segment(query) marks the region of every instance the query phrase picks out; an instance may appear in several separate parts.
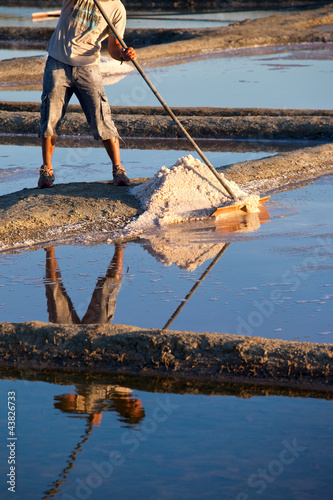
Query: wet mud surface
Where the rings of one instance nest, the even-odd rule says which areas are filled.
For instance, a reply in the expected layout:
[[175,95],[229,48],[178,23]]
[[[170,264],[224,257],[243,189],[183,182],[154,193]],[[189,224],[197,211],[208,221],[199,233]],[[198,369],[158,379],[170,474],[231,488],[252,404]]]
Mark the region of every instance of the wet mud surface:
[[[95,231],[109,231],[122,228],[131,217],[138,215],[141,211],[138,200],[130,194],[128,188],[121,188],[113,186],[112,182],[100,182],[84,183],[74,182],[69,184],[59,184],[48,190],[32,189],[24,189],[15,193],[0,197],[0,205],[3,210],[2,214],[0,234],[0,240],[4,246],[16,242],[17,245],[48,240],[56,240],[66,235],[80,234]],[[138,184],[141,180],[133,180],[132,185]]]
[[119,325],[66,326],[33,322],[29,323],[0,323],[1,365],[21,369],[28,367],[35,370],[54,369],[135,375],[174,377],[185,379],[212,380],[222,382],[263,383],[291,387],[324,389],[328,392],[332,391],[333,347],[329,345],[277,340],[268,340],[261,338],[209,333],[198,333],[141,329],[131,326]]
[[[11,249],[50,242],[92,232],[99,232],[102,238],[104,232],[120,231],[132,218],[142,213],[138,200],[132,195],[127,187],[115,187],[111,182],[74,182],[67,184],[56,184],[50,189],[26,189],[0,197],[0,250],[7,253]],[[235,164],[222,168],[228,180],[233,180],[250,192],[264,195],[273,191],[282,191],[302,182],[309,182],[323,175],[333,173],[333,144],[322,145],[279,154],[272,157]],[[148,179],[132,179],[132,186],[149,180]]]
[[14,368],[31,368],[37,371],[47,369],[67,370],[98,373],[153,376],[226,382],[256,383],[319,390],[332,391],[333,357],[333,347],[329,345],[267,339],[223,334],[182,332],[144,329],[123,325],[62,326],[35,322],[28,323],[0,323],[0,339],[1,365]]
[[[206,108],[173,108],[173,111],[191,136],[195,138],[270,140],[333,140],[333,111],[327,110],[292,110],[257,108]],[[121,137],[128,138],[179,138],[184,137],[175,122],[168,116],[162,107],[115,107],[111,108],[113,118]],[[5,134],[10,130],[12,134],[37,135],[39,128],[39,103],[12,103],[0,103],[0,133]],[[79,106],[71,105],[68,110],[59,129],[59,134],[66,136],[80,136],[93,137],[84,115]]]

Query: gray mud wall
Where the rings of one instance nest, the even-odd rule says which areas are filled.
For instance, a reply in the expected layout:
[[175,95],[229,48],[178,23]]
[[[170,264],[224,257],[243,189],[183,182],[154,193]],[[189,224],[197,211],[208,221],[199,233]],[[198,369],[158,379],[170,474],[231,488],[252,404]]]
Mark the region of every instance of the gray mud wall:
[[[65,184],[57,184],[50,190],[26,189],[0,197],[0,250],[7,252],[20,247],[30,248],[32,240],[35,245],[42,245],[55,240],[59,229],[62,238],[70,238],[91,231],[108,232],[108,237],[112,238],[112,232],[121,230],[131,218],[143,213],[138,200],[130,193],[128,188],[120,189],[107,182],[73,182]],[[298,183],[311,182],[315,179],[333,172],[333,144],[322,145],[279,154],[271,157],[234,164],[224,167],[223,171],[228,179],[235,181],[249,192],[258,192],[260,186],[261,195],[292,188]],[[148,181],[142,178],[131,180],[132,186]]]
[[27,323],[0,323],[0,356],[2,367],[41,370],[53,370],[97,373],[152,376],[220,382],[244,383],[332,391],[333,359],[333,346],[329,345],[222,334],[184,332],[153,329],[145,329],[124,325],[57,325],[34,322]]
[[[242,108],[233,109],[215,108],[173,108],[173,111],[191,136],[196,139],[213,139],[292,140],[304,140],[329,141],[333,139],[333,111],[319,110],[297,110]],[[121,138],[181,138],[182,136],[177,125],[165,112],[162,107],[119,107],[113,106],[111,112]],[[37,135],[40,120],[39,103],[15,103],[0,103],[0,133],[5,134],[10,130],[12,134]],[[92,133],[80,106],[70,105],[58,131],[60,136],[92,137]]]

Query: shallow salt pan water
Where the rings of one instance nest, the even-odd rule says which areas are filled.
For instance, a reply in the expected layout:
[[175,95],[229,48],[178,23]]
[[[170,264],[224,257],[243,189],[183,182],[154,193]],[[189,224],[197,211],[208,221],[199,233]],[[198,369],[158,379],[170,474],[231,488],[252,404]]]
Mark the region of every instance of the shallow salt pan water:
[[[110,162],[103,147],[96,148],[88,147],[64,148],[59,140],[53,158],[53,165],[57,183],[69,183],[75,179],[83,182],[108,180],[112,178]],[[0,145],[0,196],[23,189],[36,187],[39,175],[38,170],[41,164],[41,151],[40,146],[14,145]],[[172,149],[160,150],[127,149],[125,140],[125,149],[121,150],[122,162],[131,178],[146,177],[152,177],[156,172],[159,166],[165,165],[171,167],[177,159],[190,153],[188,149],[176,150]],[[261,151],[233,152],[222,152],[205,151],[207,156],[214,166],[218,167],[242,161],[258,159],[275,153],[265,151],[265,145],[263,142]],[[278,142],[275,147],[279,150]]]
[[[112,322],[150,328],[162,328],[172,316],[212,260],[227,243],[228,247],[209,274],[173,321],[170,328],[175,330],[206,331],[315,342],[333,342],[332,310],[333,288],[331,196],[332,198],[332,177],[327,177],[309,186],[292,191],[273,195],[261,217],[257,214],[240,215],[228,220],[228,232],[225,220],[216,223],[211,220],[193,225],[176,225],[161,233],[146,234],[136,241],[127,243],[122,251],[122,277],[115,292],[113,281],[105,285],[115,297],[115,309]],[[79,323],[87,312],[95,290],[99,287],[118,251],[111,240],[106,244],[91,246],[59,246],[54,249],[54,256],[42,249],[34,251],[1,256],[1,321],[53,321],[55,310],[60,318],[60,311],[71,300]],[[63,285],[58,304],[53,290],[49,263],[61,273],[58,279]],[[78,240],[81,245],[92,245],[94,241],[88,234]],[[98,236],[99,240],[108,238],[107,234]],[[187,259],[185,250],[190,250],[190,260]]]
[[53,19],[45,20],[37,22],[32,21],[32,13],[36,12],[45,11],[59,10],[59,8],[48,8],[44,9],[39,7],[34,8],[32,7],[16,7],[0,6],[0,26],[29,27],[56,27],[57,20]]
[[[264,10],[232,12],[192,13],[182,14],[179,10],[176,12],[158,12],[153,10],[148,12],[141,11],[137,12],[128,11],[128,15],[127,28],[180,28],[225,26],[233,22],[241,21],[247,18],[252,19],[269,16],[279,12],[274,10]],[[0,26],[18,26],[41,27],[55,27],[57,23],[57,19],[52,19],[35,22],[32,19],[32,12],[38,12],[58,10],[61,6],[60,4],[58,8],[51,8],[47,9],[39,7],[34,8],[18,7],[0,7]]]
[[0,49],[0,60],[4,60],[9,59],[21,57],[30,57],[41,56],[45,55],[45,51],[43,50],[38,49],[34,50],[12,49]]
[[[61,380],[58,376],[49,382],[20,380],[0,380],[2,394],[15,392],[17,407],[17,470],[15,499],[34,500],[42,498],[81,499],[109,498],[112,490],[112,498],[167,499],[253,499],[264,493],[263,498],[273,500],[302,498],[302,500],[330,500],[332,491],[331,478],[332,448],[329,443],[332,433],[331,402],[324,399],[253,396],[245,386],[241,392],[222,386],[195,388],[196,394],[188,394],[189,389],[183,386],[174,391],[164,387],[156,381],[149,385],[134,378],[110,379],[104,382],[85,381],[68,377]],[[0,458],[6,469],[7,459],[6,446],[0,448]],[[3,404],[0,416],[2,428],[8,427]],[[9,492],[2,497],[11,498]]]
[[[299,46],[296,50],[274,49],[275,54],[260,54],[260,49],[255,49],[244,57],[235,57],[232,50],[229,55],[225,51],[220,57],[207,54],[207,59],[147,70],[147,74],[167,102],[171,106],[251,107],[305,109],[332,109],[331,89],[333,85],[333,71],[330,51],[301,50]],[[111,87],[106,87],[106,92],[111,105],[157,105],[157,100],[137,73],[133,73],[121,82]]]
[[[332,109],[331,89],[333,85],[332,50],[312,50],[302,44],[294,48],[273,48],[271,53],[262,54],[258,48],[245,53],[243,58],[239,52],[224,53],[218,56],[211,54],[200,60],[158,68],[146,69],[146,73],[170,107],[184,106],[241,107],[308,109]],[[155,106],[160,104],[137,72],[132,72],[117,83],[105,87],[106,94],[111,105],[132,106]],[[40,102],[41,91],[1,91],[1,100]],[[75,95],[70,102],[74,104],[78,102]]]

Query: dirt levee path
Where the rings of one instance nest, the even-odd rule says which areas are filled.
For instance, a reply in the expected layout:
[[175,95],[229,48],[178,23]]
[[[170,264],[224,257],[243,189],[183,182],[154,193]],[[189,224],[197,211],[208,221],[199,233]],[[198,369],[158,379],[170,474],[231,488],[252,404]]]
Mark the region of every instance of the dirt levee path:
[[[209,107],[183,108],[172,108],[175,114],[191,136],[197,139],[229,139],[274,140],[333,140],[333,110],[293,110],[258,108],[213,108]],[[121,138],[180,138],[182,134],[176,124],[161,107],[112,107],[112,114]],[[2,102],[0,106],[0,134],[7,134],[9,130],[13,134],[37,136],[39,129],[40,115],[38,103],[28,103]],[[82,137],[92,137],[92,133],[80,106],[71,105],[68,110],[59,128],[59,136]]]
[[[49,190],[26,189],[0,197],[0,251],[7,251],[15,247],[28,247],[33,244],[45,243],[91,232],[99,233],[102,239],[104,231],[121,230],[131,218],[143,212],[138,201],[131,193],[129,188],[119,188],[108,182],[75,182],[67,184],[57,184]],[[227,166],[223,170],[228,180],[233,180],[250,192],[264,194],[272,190],[282,190],[293,184],[304,181],[308,182],[323,175],[333,173],[333,143],[320,146],[307,148],[277,155],[259,160],[249,161]],[[133,179],[132,186],[145,182],[148,179]],[[157,164],[156,171],[162,166]]]
[[[59,184],[48,190],[32,189],[27,189],[0,197],[0,211],[1,215],[0,228],[0,245],[8,246],[15,245],[27,245],[38,242],[59,239],[71,235],[85,233],[92,231],[110,231],[122,228],[130,218],[142,212],[137,199],[130,194],[128,189],[115,187],[112,183],[106,181],[86,183],[75,182],[67,184]],[[138,184],[141,180],[133,180],[132,185]]]
[[285,190],[293,184],[308,182],[322,176],[333,172],[333,143],[320,146],[309,147],[302,149],[297,149],[291,152],[282,153],[258,160],[241,162],[227,166],[223,171],[227,177],[233,180],[239,184],[246,187],[247,191],[258,191],[262,193],[272,190],[279,191]]
[[139,57],[146,65],[154,65],[159,61],[165,64],[171,63],[176,59],[185,59],[196,56],[209,55],[232,49],[240,49],[252,47],[264,47],[272,45],[282,45],[300,43],[308,43],[329,42],[333,41],[333,33],[330,26],[333,22],[333,3],[322,8],[301,12],[275,15],[264,18],[252,20],[247,19],[242,22],[237,22],[229,26],[216,29],[212,28],[205,33],[189,40],[184,40],[170,43],[166,45],[139,49]]
[[135,374],[150,376],[163,376],[190,379],[269,384],[282,386],[324,389],[332,392],[333,358],[333,347],[329,345],[266,339],[255,337],[208,333],[200,333],[143,329],[131,326],[119,325],[92,325],[80,326],[47,324],[38,322],[27,323],[0,323],[0,351],[1,365],[20,369],[31,368],[38,370],[52,369],[87,372]]

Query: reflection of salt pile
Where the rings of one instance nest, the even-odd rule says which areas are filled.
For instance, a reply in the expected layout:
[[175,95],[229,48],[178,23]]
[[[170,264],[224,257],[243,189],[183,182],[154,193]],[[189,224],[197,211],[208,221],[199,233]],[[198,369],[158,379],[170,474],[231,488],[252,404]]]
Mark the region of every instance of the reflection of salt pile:
[[212,224],[208,227],[206,221],[194,222],[190,222],[180,225],[171,225],[160,230],[149,233],[140,238],[139,243],[157,260],[167,266],[175,264],[182,269],[193,271],[207,260],[214,258],[217,254],[225,245],[224,239],[224,235],[236,232],[249,232],[254,231],[260,227],[260,218],[258,213],[249,214],[240,211],[236,214],[230,215],[223,219],[223,223],[212,220]]
[[[140,200],[142,207],[147,210],[139,218],[128,225],[127,230],[140,232],[150,226],[158,225],[163,226],[168,224],[201,219],[210,215],[214,208],[235,203],[226,193],[218,181],[205,164],[189,155],[178,160],[172,168],[163,167],[146,183],[132,188],[131,192]],[[250,211],[257,211],[259,198],[254,195],[247,197],[246,193],[238,187],[236,183],[227,180],[220,174],[226,184],[228,184],[238,199],[246,198]]]
[[214,244],[208,242],[204,243],[189,242],[187,239],[188,235],[183,233],[179,229],[166,234],[155,235],[151,235],[147,241],[142,245],[155,259],[167,266],[174,264],[181,269],[185,269],[189,271],[193,271],[207,260],[214,258],[225,244],[221,242]]

